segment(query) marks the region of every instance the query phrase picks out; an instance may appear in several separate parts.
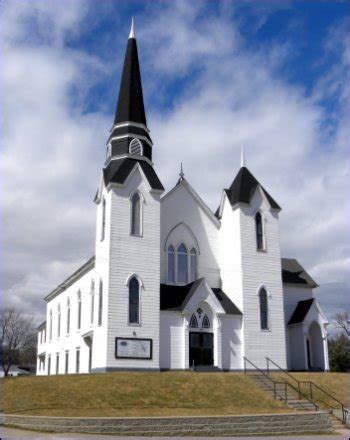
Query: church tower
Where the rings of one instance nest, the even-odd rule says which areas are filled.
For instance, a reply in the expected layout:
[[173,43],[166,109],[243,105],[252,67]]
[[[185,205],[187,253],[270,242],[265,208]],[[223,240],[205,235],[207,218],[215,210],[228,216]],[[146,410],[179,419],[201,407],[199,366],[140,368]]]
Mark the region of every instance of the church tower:
[[252,174],[245,165],[242,151],[242,161],[240,170],[229,188],[224,190],[220,206],[216,214],[221,220],[220,238],[221,268],[222,288],[243,313],[243,355],[261,368],[266,368],[265,356],[269,357],[286,369],[286,347],[283,294],[279,232],[279,213],[281,208]]
[[133,21],[127,45],[114,122],[107,143],[107,152],[99,189],[95,199],[97,206],[96,251],[96,273],[100,275],[105,293],[104,314],[106,347],[94,347],[94,353],[100,352],[101,359],[94,358],[92,363],[93,371],[109,371],[126,368],[145,369],[159,369],[159,338],[160,244],[160,197],[164,189],[153,167],[152,158],[153,145],[146,122],[136,38]]

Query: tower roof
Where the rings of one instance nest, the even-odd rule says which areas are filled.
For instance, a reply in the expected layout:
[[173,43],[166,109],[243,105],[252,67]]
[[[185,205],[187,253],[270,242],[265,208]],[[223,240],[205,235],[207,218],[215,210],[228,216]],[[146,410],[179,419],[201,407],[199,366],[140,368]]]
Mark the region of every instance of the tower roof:
[[245,166],[242,166],[230,187],[230,188],[225,190],[228,197],[232,205],[240,202],[249,204],[257,186],[259,186],[265,195],[269,202],[271,206],[271,208],[280,210],[281,208],[277,203],[270,195],[262,186]]
[[137,44],[134,29],[134,23],[132,19],[131,28],[125,55],[123,71],[121,80],[118,100],[115,115],[114,124],[129,122],[129,121],[146,125],[146,121],[141,80],[140,69],[139,65]]

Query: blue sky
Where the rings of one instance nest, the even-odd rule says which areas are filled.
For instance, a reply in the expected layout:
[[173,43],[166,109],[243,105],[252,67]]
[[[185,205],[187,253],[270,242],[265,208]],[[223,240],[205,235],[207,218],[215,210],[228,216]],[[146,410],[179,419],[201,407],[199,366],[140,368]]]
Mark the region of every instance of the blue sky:
[[329,315],[348,307],[349,236],[348,227],[349,73],[349,2],[345,1],[240,1],[106,1],[66,0],[62,1],[14,1],[2,3],[2,91],[4,106],[1,172],[4,177],[3,215],[4,225],[2,277],[5,303],[25,309],[41,319],[44,312],[42,298],[93,254],[95,209],[91,201],[96,189],[105,154],[105,143],[112,123],[131,16],[135,19],[148,123],[154,143],[155,168],[167,190],[176,182],[180,161],[184,162],[186,177],[212,209],[216,209],[223,188],[229,186],[238,170],[240,145],[245,144],[248,167],[283,208],[280,216],[282,256],[297,257],[319,283],[318,296]]

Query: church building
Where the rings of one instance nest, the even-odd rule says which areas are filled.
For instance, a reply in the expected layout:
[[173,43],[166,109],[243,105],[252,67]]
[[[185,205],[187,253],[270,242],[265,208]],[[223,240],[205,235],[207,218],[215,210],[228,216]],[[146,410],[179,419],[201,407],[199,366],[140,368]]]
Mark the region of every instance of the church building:
[[223,189],[219,206],[214,214],[181,172],[176,185],[166,194],[153,162],[153,148],[161,148],[152,142],[145,115],[137,45],[132,25],[127,45],[114,121],[107,141],[106,156],[94,201],[96,208],[95,254],[82,266],[46,296],[46,320],[38,329],[37,375],[92,373],[122,370],[243,370],[246,358],[248,367],[266,368],[266,356],[288,370],[328,370],[327,331],[328,321],[315,297],[314,290],[318,285],[295,259],[281,258],[279,231],[280,206],[245,165],[243,156],[241,166],[231,184]]

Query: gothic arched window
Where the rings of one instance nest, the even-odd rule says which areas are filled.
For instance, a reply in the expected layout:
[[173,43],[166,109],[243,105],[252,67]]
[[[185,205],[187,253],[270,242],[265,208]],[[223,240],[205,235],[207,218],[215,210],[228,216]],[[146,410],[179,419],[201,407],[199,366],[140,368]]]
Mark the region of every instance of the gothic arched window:
[[140,195],[136,192],[137,193],[134,193],[131,199],[131,235],[140,236],[141,234],[141,211],[142,207],[141,203],[141,199]]
[[98,325],[100,325],[102,324],[102,320],[103,302],[103,284],[102,280],[100,280],[99,287],[99,296],[98,313]]
[[175,251],[173,246],[171,244],[168,248],[168,257],[167,276],[167,281],[170,283],[175,283]]
[[93,324],[94,318],[94,307],[95,293],[95,289],[94,280],[92,280],[91,283],[91,288],[90,292],[91,300],[90,317],[90,321],[92,325]]
[[67,302],[67,328],[66,326],[67,335],[69,334],[70,330],[70,300],[68,297]]
[[77,295],[78,297],[77,317],[77,329],[79,330],[81,327],[81,318],[82,304],[81,295],[81,291],[79,290]]
[[182,242],[177,249],[177,282],[182,283],[187,283],[188,281],[188,276],[187,272],[188,270],[187,265],[188,267],[187,259],[188,261],[188,256],[186,247]]
[[210,321],[207,315],[204,315],[202,322],[202,328],[210,328]]
[[268,297],[265,288],[262,288],[259,293],[260,314],[260,326],[262,330],[267,330],[268,328]]
[[196,280],[197,276],[197,253],[195,249],[193,247],[190,252],[190,277],[189,281],[191,282]]
[[105,228],[106,210],[106,203],[105,198],[103,198],[102,203],[102,209],[101,226],[101,241],[103,241],[105,237]]
[[50,309],[49,318],[49,339],[51,342],[52,338],[52,322],[53,320],[52,309]]
[[198,321],[195,315],[196,314],[192,314],[190,321],[190,327],[193,328],[198,328]]
[[129,282],[129,324],[139,324],[140,317],[139,316],[140,291],[140,284],[137,278],[134,275]]
[[60,337],[61,329],[61,308],[59,304],[58,307],[58,313],[57,330],[57,335],[58,339]]
[[264,242],[263,225],[263,221],[262,216],[260,212],[257,212],[255,216],[256,237],[257,249],[258,250],[263,250],[264,248]]

